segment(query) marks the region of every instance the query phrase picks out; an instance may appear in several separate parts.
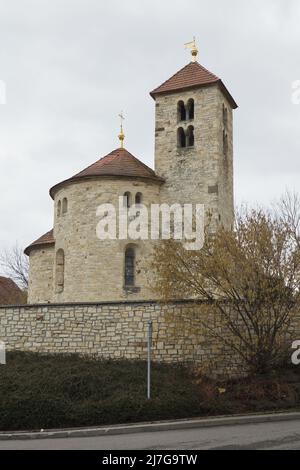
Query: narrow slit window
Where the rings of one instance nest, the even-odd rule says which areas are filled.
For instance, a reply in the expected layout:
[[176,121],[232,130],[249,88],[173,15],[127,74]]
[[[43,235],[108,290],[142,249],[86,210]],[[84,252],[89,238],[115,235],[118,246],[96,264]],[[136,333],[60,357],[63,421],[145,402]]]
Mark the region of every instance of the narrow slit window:
[[142,193],[138,192],[135,197],[135,204],[138,205],[142,204]]
[[223,132],[223,153],[225,158],[227,157],[228,153],[228,136],[225,130]]
[[57,251],[56,258],[56,292],[58,293],[62,293],[64,289],[64,280],[65,262],[65,258],[64,251],[61,249]]
[[67,213],[68,209],[68,202],[67,198],[64,198],[62,204],[62,213],[63,215]]
[[129,192],[125,192],[123,198],[124,196],[124,207],[125,207],[129,208],[131,205],[131,193]]
[[124,278],[125,287],[133,287],[135,284],[135,249],[132,247],[128,247],[125,252],[125,280]]

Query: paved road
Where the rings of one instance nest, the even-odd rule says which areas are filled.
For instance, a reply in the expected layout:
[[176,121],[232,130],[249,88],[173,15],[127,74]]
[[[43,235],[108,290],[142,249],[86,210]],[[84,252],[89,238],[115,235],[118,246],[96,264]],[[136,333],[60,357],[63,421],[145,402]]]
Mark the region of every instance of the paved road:
[[10,441],[0,441],[0,449],[50,449],[76,449],[83,450],[87,449],[102,450],[135,450],[139,449],[150,450],[176,450],[227,449],[231,450],[248,449],[281,449],[285,450],[292,449],[300,449],[300,420],[268,423],[232,425],[209,428],[205,428],[169,431],[147,432],[135,434],[78,438],[45,439]]

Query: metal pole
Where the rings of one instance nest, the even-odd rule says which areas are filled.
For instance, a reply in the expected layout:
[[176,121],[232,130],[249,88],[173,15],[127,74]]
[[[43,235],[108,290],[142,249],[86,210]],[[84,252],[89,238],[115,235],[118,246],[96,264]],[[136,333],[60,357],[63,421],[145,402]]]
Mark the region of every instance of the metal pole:
[[147,399],[150,399],[151,397],[151,357],[152,337],[152,322],[150,319],[148,322],[148,355],[147,374]]

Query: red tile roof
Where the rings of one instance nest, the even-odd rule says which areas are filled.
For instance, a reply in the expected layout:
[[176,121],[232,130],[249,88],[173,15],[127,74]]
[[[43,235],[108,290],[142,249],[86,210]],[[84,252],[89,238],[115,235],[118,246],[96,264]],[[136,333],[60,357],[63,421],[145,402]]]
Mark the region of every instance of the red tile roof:
[[191,88],[214,85],[214,84],[218,85],[229,100],[233,108],[237,108],[237,105],[233,98],[223,83],[221,79],[212,73],[197,62],[191,62],[184,67],[161,85],[152,91],[150,94],[155,100],[155,95],[166,93],[174,92]]
[[41,247],[51,245],[55,243],[54,235],[53,234],[53,229],[51,230],[39,238],[29,245],[24,251],[26,255],[29,255],[32,248],[39,247]]
[[83,179],[90,178],[108,176],[144,178],[155,180],[159,182],[165,181],[162,178],[158,177],[154,171],[135,157],[124,148],[119,148],[102,158],[79,173],[68,179],[56,185],[50,189],[50,194],[53,199],[54,197],[55,191],[65,184]]
[[25,299],[25,296],[21,289],[16,285],[14,281],[8,278],[4,277],[0,277],[0,305],[15,305],[20,303],[24,303]]

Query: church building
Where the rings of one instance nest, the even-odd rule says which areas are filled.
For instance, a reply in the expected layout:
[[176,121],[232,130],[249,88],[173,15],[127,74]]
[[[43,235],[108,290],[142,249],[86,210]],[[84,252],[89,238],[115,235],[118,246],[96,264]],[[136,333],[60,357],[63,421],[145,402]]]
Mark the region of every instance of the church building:
[[129,208],[132,204],[144,204],[148,209],[153,204],[204,204],[205,210],[210,211],[214,223],[230,228],[233,224],[234,214],[233,191],[233,111],[238,106],[221,79],[197,62],[197,49],[194,43],[191,49],[192,61],[150,93],[155,105],[155,160],[154,171],[124,147],[124,135],[121,129],[120,146],[79,173],[57,184],[50,189],[50,195],[53,200],[54,212],[53,229],[33,242],[25,251],[30,259],[29,293],[28,300],[30,304],[60,303],[139,301],[154,300],[152,282],[154,274],[151,268],[151,256],[154,240],[99,240],[96,231],[98,205],[111,203],[118,207],[120,196]]

